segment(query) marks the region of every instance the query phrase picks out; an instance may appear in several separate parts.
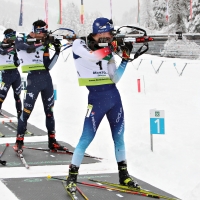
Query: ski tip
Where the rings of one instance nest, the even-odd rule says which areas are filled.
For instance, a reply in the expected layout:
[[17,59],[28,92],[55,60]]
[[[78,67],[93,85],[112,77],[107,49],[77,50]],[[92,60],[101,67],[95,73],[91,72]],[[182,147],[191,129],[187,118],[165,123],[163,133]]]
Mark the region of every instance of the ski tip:
[[48,177],[46,178],[51,179],[51,176],[49,175],[46,176]]
[[9,145],[9,143],[6,143],[7,148]]

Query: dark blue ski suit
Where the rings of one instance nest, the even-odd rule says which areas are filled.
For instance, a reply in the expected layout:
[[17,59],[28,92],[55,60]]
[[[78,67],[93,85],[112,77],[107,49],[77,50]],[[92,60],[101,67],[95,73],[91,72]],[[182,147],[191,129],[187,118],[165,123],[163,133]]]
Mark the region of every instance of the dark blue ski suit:
[[0,84],[0,109],[1,111],[2,104],[6,98],[8,92],[11,86],[13,90],[16,108],[18,114],[21,114],[22,106],[21,99],[20,101],[21,87],[21,77],[19,72],[17,68],[18,67],[20,63],[15,49],[14,50],[14,45],[12,45],[2,42],[0,45],[0,68],[2,79],[1,83]]
[[24,137],[27,125],[27,121],[33,109],[39,93],[41,93],[42,103],[43,101],[44,110],[46,117],[46,126],[48,133],[55,132],[55,122],[53,113],[54,99],[54,93],[52,81],[51,77],[49,72],[52,68],[56,62],[59,56],[59,52],[56,52],[50,60],[49,50],[49,46],[43,46],[42,43],[37,44],[28,44],[21,38],[17,38],[15,41],[15,45],[17,50],[17,54],[20,60],[23,73],[28,73],[27,80],[27,88],[26,95],[24,101],[24,108],[21,116],[18,122],[17,137]]

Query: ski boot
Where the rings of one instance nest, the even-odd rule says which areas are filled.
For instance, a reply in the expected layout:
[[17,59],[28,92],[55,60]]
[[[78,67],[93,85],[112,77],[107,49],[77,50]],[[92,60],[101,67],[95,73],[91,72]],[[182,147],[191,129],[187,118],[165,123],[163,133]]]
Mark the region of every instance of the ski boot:
[[67,178],[67,186],[66,188],[69,194],[73,195],[72,196],[76,194],[76,185],[78,173],[79,167],[74,166],[76,165],[71,164],[69,168],[69,174]]
[[16,142],[14,146],[13,147],[14,150],[19,154],[23,152],[24,141],[23,143],[24,138],[22,137],[17,137],[16,140]]
[[55,151],[66,151],[69,150],[65,147],[61,145],[56,141],[55,136],[55,132],[50,132],[52,133],[48,133],[49,140],[48,147],[50,150]]
[[120,184],[126,186],[135,188],[139,189],[141,188],[135,180],[133,180],[133,179],[129,174],[127,170],[127,165],[125,161],[120,161],[122,162],[118,162],[119,178],[119,180]]

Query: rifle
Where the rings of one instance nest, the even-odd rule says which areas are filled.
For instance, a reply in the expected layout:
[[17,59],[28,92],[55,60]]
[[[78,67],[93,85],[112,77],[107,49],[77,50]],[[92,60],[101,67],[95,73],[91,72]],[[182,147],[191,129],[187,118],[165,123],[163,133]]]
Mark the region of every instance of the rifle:
[[1,43],[1,46],[4,48],[8,48],[13,46],[14,45],[13,42],[10,42],[6,43]]
[[[54,44],[59,43],[60,45],[60,41],[64,39],[67,40],[67,44],[61,45],[64,47],[65,45],[65,48],[61,51],[63,51],[68,48],[72,46],[71,44],[76,38],[77,40],[77,36],[73,30],[66,28],[59,28],[53,31],[46,32],[48,33],[44,35],[46,36],[41,37],[40,35],[36,34],[37,35],[33,38],[27,38],[26,34],[24,33],[19,33],[23,35],[23,40],[29,44],[38,43],[42,42],[43,43],[46,45],[49,44]],[[55,34],[56,31],[67,31],[71,33],[72,34]]]
[[0,44],[3,49],[11,48],[9,47],[14,47],[14,43],[15,39],[13,38],[8,38],[3,40],[5,41],[1,43],[0,41]]
[[[112,31],[113,39],[113,41],[117,41],[118,48],[119,47],[126,45],[124,44],[129,42],[134,43],[141,43],[142,46],[137,50],[133,58],[128,58],[127,61],[130,62],[137,58],[141,55],[148,51],[149,47],[148,43],[150,42],[157,41],[163,41],[163,39],[166,40],[166,36],[165,38],[161,37],[157,38],[159,37],[154,38],[150,36],[147,36],[147,34],[145,30],[141,28],[133,26],[122,26],[116,30]],[[110,39],[104,38],[100,38],[98,42],[96,41],[92,41],[90,42],[90,46],[98,45],[98,46],[102,47],[111,46],[111,42],[113,42],[108,40]],[[127,28],[132,30],[131,32],[127,33],[121,33],[121,29],[123,28]],[[116,54],[120,57],[122,58],[123,57],[119,54],[120,50],[120,47],[117,52],[113,52]],[[79,37],[82,39],[87,43],[87,37],[83,36],[84,37]]]
[[[116,40],[119,47],[125,45],[126,42],[137,43],[141,43],[142,45],[136,52],[133,58],[128,58],[127,60],[130,62],[137,58],[141,55],[148,51],[149,47],[148,43],[153,41],[155,40],[153,37],[147,36],[147,34],[145,30],[141,28],[133,26],[121,26],[121,27],[117,29],[117,30],[113,32],[114,38],[113,40]],[[127,28],[133,30],[129,33],[127,33],[125,34],[121,33],[121,29],[123,28]],[[120,53],[115,52],[116,54],[122,58],[119,54]]]

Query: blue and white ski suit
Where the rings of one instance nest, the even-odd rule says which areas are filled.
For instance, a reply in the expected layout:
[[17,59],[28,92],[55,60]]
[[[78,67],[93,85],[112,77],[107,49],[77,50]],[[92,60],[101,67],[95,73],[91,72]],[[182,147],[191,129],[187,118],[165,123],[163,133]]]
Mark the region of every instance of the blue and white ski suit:
[[122,104],[120,95],[115,83],[117,83],[121,77],[125,69],[127,64],[127,60],[123,60],[117,69],[114,58],[111,52],[110,54],[103,58],[100,58],[101,54],[98,55],[94,52],[100,51],[105,49],[93,51],[86,45],[85,41],[80,39],[76,39],[73,43],[72,49],[73,53],[74,60],[77,71],[79,84],[81,86],[86,86],[89,91],[87,112],[85,118],[84,124],[83,131],[78,144],[76,147],[73,155],[71,164],[75,165],[79,167],[82,161],[85,152],[87,148],[95,136],[95,135],[103,117],[106,115],[110,125],[112,136],[114,142],[115,154],[117,162],[125,161],[126,159],[125,153],[124,134],[124,112]]

